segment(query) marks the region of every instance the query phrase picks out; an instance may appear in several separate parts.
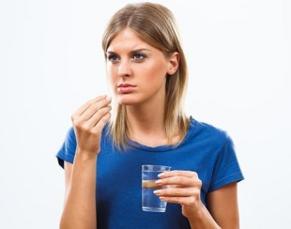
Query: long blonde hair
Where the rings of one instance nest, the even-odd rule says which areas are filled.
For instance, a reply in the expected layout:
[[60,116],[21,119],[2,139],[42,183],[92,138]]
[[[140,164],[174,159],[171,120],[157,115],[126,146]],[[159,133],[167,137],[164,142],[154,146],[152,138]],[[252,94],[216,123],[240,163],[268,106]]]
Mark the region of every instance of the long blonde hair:
[[[186,89],[188,79],[187,72],[187,66],[185,57],[179,39],[174,17],[171,11],[167,8],[159,4],[144,2],[146,3],[129,4],[117,11],[112,17],[103,35],[102,46],[105,56],[110,43],[117,34],[126,28],[130,28],[144,41],[163,52],[166,57],[175,52],[179,52],[179,67],[175,74],[167,77],[166,82],[165,115],[164,118],[165,131],[169,144],[173,145],[172,139],[175,135],[178,128],[180,140],[176,145],[177,145],[183,140],[187,132],[189,124],[189,120],[183,112],[183,101]],[[128,138],[128,128],[126,110],[125,105],[119,104],[115,107],[110,124],[110,133],[112,136],[114,144],[120,149],[124,149],[126,147]]]

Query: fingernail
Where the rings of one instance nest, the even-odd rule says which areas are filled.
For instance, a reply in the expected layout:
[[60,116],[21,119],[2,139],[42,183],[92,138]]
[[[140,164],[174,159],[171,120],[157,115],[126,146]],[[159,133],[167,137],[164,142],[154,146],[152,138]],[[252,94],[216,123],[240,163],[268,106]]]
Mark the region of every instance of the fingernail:
[[158,184],[162,183],[162,181],[160,180],[156,180],[155,183]]
[[155,194],[160,194],[161,191],[160,190],[156,190],[152,192]]
[[164,172],[159,174],[158,173],[158,177],[162,177],[166,174]]

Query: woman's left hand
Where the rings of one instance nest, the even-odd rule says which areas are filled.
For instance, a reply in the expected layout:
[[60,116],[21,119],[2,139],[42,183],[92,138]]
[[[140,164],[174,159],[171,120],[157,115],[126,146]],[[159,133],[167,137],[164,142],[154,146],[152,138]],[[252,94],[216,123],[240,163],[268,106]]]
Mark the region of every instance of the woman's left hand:
[[177,170],[175,171],[170,171],[164,172],[159,175],[160,179],[156,181],[156,184],[163,186],[167,186],[167,188],[162,188],[154,191],[154,193],[160,197],[160,199],[167,202],[180,204],[182,207],[182,214],[189,219],[192,218],[199,213],[199,210],[202,209],[203,204],[200,198],[200,191],[202,186],[202,182],[198,177],[197,173],[192,171],[187,171]]

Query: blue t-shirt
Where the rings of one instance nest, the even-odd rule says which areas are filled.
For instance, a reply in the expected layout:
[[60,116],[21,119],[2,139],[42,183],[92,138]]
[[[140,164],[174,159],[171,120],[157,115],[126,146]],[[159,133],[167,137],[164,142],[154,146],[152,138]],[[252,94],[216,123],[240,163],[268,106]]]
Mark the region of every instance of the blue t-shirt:
[[[98,217],[98,229],[144,229],[148,228],[155,229],[181,228],[182,229],[191,228],[186,218],[182,214],[181,205],[168,203],[166,213],[148,212],[142,211],[141,200],[141,164],[158,164],[171,166],[173,170],[189,170],[197,172],[199,177],[202,182],[201,195],[202,202],[207,206],[206,198],[208,193],[218,189],[228,184],[242,180],[243,176],[235,153],[232,141],[228,135],[223,131],[208,124],[200,122],[190,117],[190,125],[184,140],[176,147],[165,145],[154,147],[150,147],[131,140],[128,142],[129,148],[125,151],[119,151],[112,143],[112,139],[108,131],[108,125],[105,126],[102,132],[101,147],[97,162],[97,171],[96,182],[97,186],[96,193]],[[63,167],[65,161],[73,163],[76,146],[76,139],[72,126],[68,131],[63,145],[57,154],[59,164]]]

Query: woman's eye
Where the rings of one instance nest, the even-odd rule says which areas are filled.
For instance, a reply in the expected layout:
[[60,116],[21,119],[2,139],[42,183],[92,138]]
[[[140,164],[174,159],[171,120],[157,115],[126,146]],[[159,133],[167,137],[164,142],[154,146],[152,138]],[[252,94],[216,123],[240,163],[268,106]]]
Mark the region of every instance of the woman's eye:
[[108,58],[109,61],[112,62],[117,62],[118,61],[118,57],[115,55],[109,55]]
[[133,55],[133,60],[137,61],[141,61],[145,59],[147,57],[145,55],[140,53],[137,53]]

